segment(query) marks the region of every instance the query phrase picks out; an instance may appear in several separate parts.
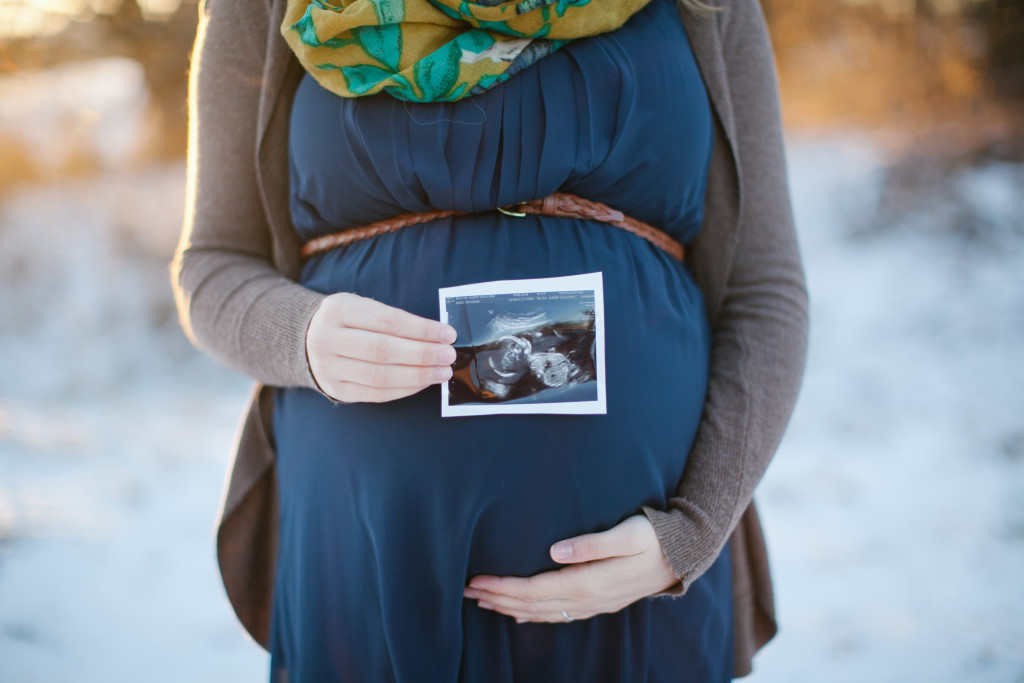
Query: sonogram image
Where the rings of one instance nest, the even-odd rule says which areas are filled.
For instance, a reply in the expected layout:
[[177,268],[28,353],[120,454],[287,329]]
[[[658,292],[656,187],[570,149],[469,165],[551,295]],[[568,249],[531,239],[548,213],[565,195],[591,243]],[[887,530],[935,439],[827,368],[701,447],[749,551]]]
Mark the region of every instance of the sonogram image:
[[454,373],[448,385],[450,404],[489,403],[550,403],[597,400],[597,364],[595,360],[595,344],[596,336],[594,294],[593,290],[580,290],[457,297],[446,300],[448,321],[458,332]]

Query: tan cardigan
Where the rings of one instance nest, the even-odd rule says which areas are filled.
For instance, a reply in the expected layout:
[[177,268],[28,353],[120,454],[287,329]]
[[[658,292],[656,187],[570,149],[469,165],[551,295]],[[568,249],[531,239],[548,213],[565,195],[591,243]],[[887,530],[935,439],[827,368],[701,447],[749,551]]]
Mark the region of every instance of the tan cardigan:
[[[686,253],[705,300],[713,334],[709,386],[703,416],[678,489],[665,510],[645,510],[681,583],[674,592],[681,593],[707,569],[732,534],[735,626],[735,676],[749,674],[751,657],[776,631],[766,549],[751,496],[780,440],[795,401],[804,365],[807,329],[807,299],[790,209],[772,54],[758,0],[722,0],[723,10],[704,17],[680,9],[714,111],[715,137],[703,230]],[[243,426],[224,498],[217,538],[218,558],[227,593],[243,626],[266,647],[277,537],[277,505],[271,420],[273,393],[264,386],[316,387],[305,354],[305,331],[323,296],[298,285],[299,245],[289,216],[287,138],[290,103],[302,71],[278,32],[285,3],[280,0],[207,0],[202,8],[191,77],[191,118],[187,205],[183,236],[171,271],[183,327],[197,344],[230,366],[260,381]]]

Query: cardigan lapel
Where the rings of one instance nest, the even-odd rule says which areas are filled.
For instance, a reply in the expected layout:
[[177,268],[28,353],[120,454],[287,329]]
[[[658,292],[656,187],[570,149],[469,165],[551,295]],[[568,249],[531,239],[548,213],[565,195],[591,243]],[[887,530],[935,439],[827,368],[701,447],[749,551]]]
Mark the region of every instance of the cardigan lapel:
[[287,68],[288,60],[283,58],[281,45],[283,41],[275,28],[283,21],[284,3],[266,0],[269,29],[267,39],[267,58],[264,65],[262,97],[258,108],[257,126],[259,145],[262,147],[278,96],[281,91]]
[[301,267],[298,238],[291,224],[290,209],[288,196],[289,188],[287,149],[288,128],[287,123],[290,112],[291,96],[301,76],[301,67],[277,29],[282,24],[286,3],[279,0],[266,0],[269,25],[266,61],[263,74],[264,84],[257,114],[257,126],[256,163],[259,189],[274,240],[274,258],[277,268],[292,278],[297,278]]
[[729,97],[727,75],[720,39],[716,25],[722,14],[728,12],[728,4],[720,8],[711,16],[700,15],[679,5],[680,15],[714,109],[721,121],[735,158],[735,121],[731,98]]
[[730,10],[727,3],[710,15],[697,13],[677,3],[681,18],[688,37],[711,104],[715,129],[715,142],[709,171],[703,228],[688,250],[687,261],[702,292],[709,321],[714,322],[724,296],[730,272],[720,265],[730,263],[738,240],[741,200],[740,169],[734,113],[723,52],[719,24]]

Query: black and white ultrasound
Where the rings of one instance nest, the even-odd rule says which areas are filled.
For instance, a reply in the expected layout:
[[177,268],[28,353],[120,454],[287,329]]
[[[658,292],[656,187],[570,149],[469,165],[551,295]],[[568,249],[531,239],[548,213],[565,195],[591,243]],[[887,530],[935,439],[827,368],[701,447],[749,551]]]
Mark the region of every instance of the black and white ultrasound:
[[[459,332],[455,346],[457,357],[445,392],[448,407],[469,406],[532,406],[532,410],[511,410],[507,412],[595,412],[603,384],[603,363],[599,362],[599,289],[566,289],[560,290],[456,295],[442,297],[446,321]],[[481,411],[461,413],[456,409],[452,414],[477,414]],[[589,403],[595,410],[584,409]]]

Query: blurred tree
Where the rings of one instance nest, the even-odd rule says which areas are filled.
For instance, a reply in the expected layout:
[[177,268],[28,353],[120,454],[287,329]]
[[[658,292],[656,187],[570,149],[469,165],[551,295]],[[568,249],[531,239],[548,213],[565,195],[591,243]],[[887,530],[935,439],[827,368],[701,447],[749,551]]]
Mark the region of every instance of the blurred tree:
[[972,19],[982,26],[987,48],[989,69],[986,74],[992,90],[1002,99],[1024,102],[1024,0],[991,0],[974,5],[971,10]]
[[936,157],[953,159],[987,154],[1018,159],[1024,158],[1024,4],[1021,0],[762,0],[776,49],[785,118],[788,128],[806,130],[842,127],[873,132],[889,143],[896,156],[920,154],[923,148]]
[[[955,155],[997,147],[1005,157],[1024,158],[1024,0],[762,0],[776,47],[786,121],[789,128],[806,129],[843,127],[879,131],[898,149],[931,146],[937,155]],[[93,0],[81,3],[81,14],[58,35],[0,40],[0,71],[32,70],[95,57],[124,56],[141,62],[152,98],[151,120],[160,130],[154,155],[164,158],[180,157],[185,151],[187,125],[186,92],[188,61],[196,25],[196,0],[122,0]],[[159,1],[165,14],[152,14]]]
[[115,0],[107,9],[106,13],[83,17],[71,22],[60,33],[50,36],[0,39],[0,66],[6,73],[47,68],[74,61],[116,56],[134,59],[142,65],[151,98],[151,120],[161,133],[153,137],[156,147],[150,151],[158,158],[177,158],[185,153],[187,133],[187,74],[191,49],[194,40],[197,20],[197,0],[183,0],[172,13],[146,16],[136,1]]

